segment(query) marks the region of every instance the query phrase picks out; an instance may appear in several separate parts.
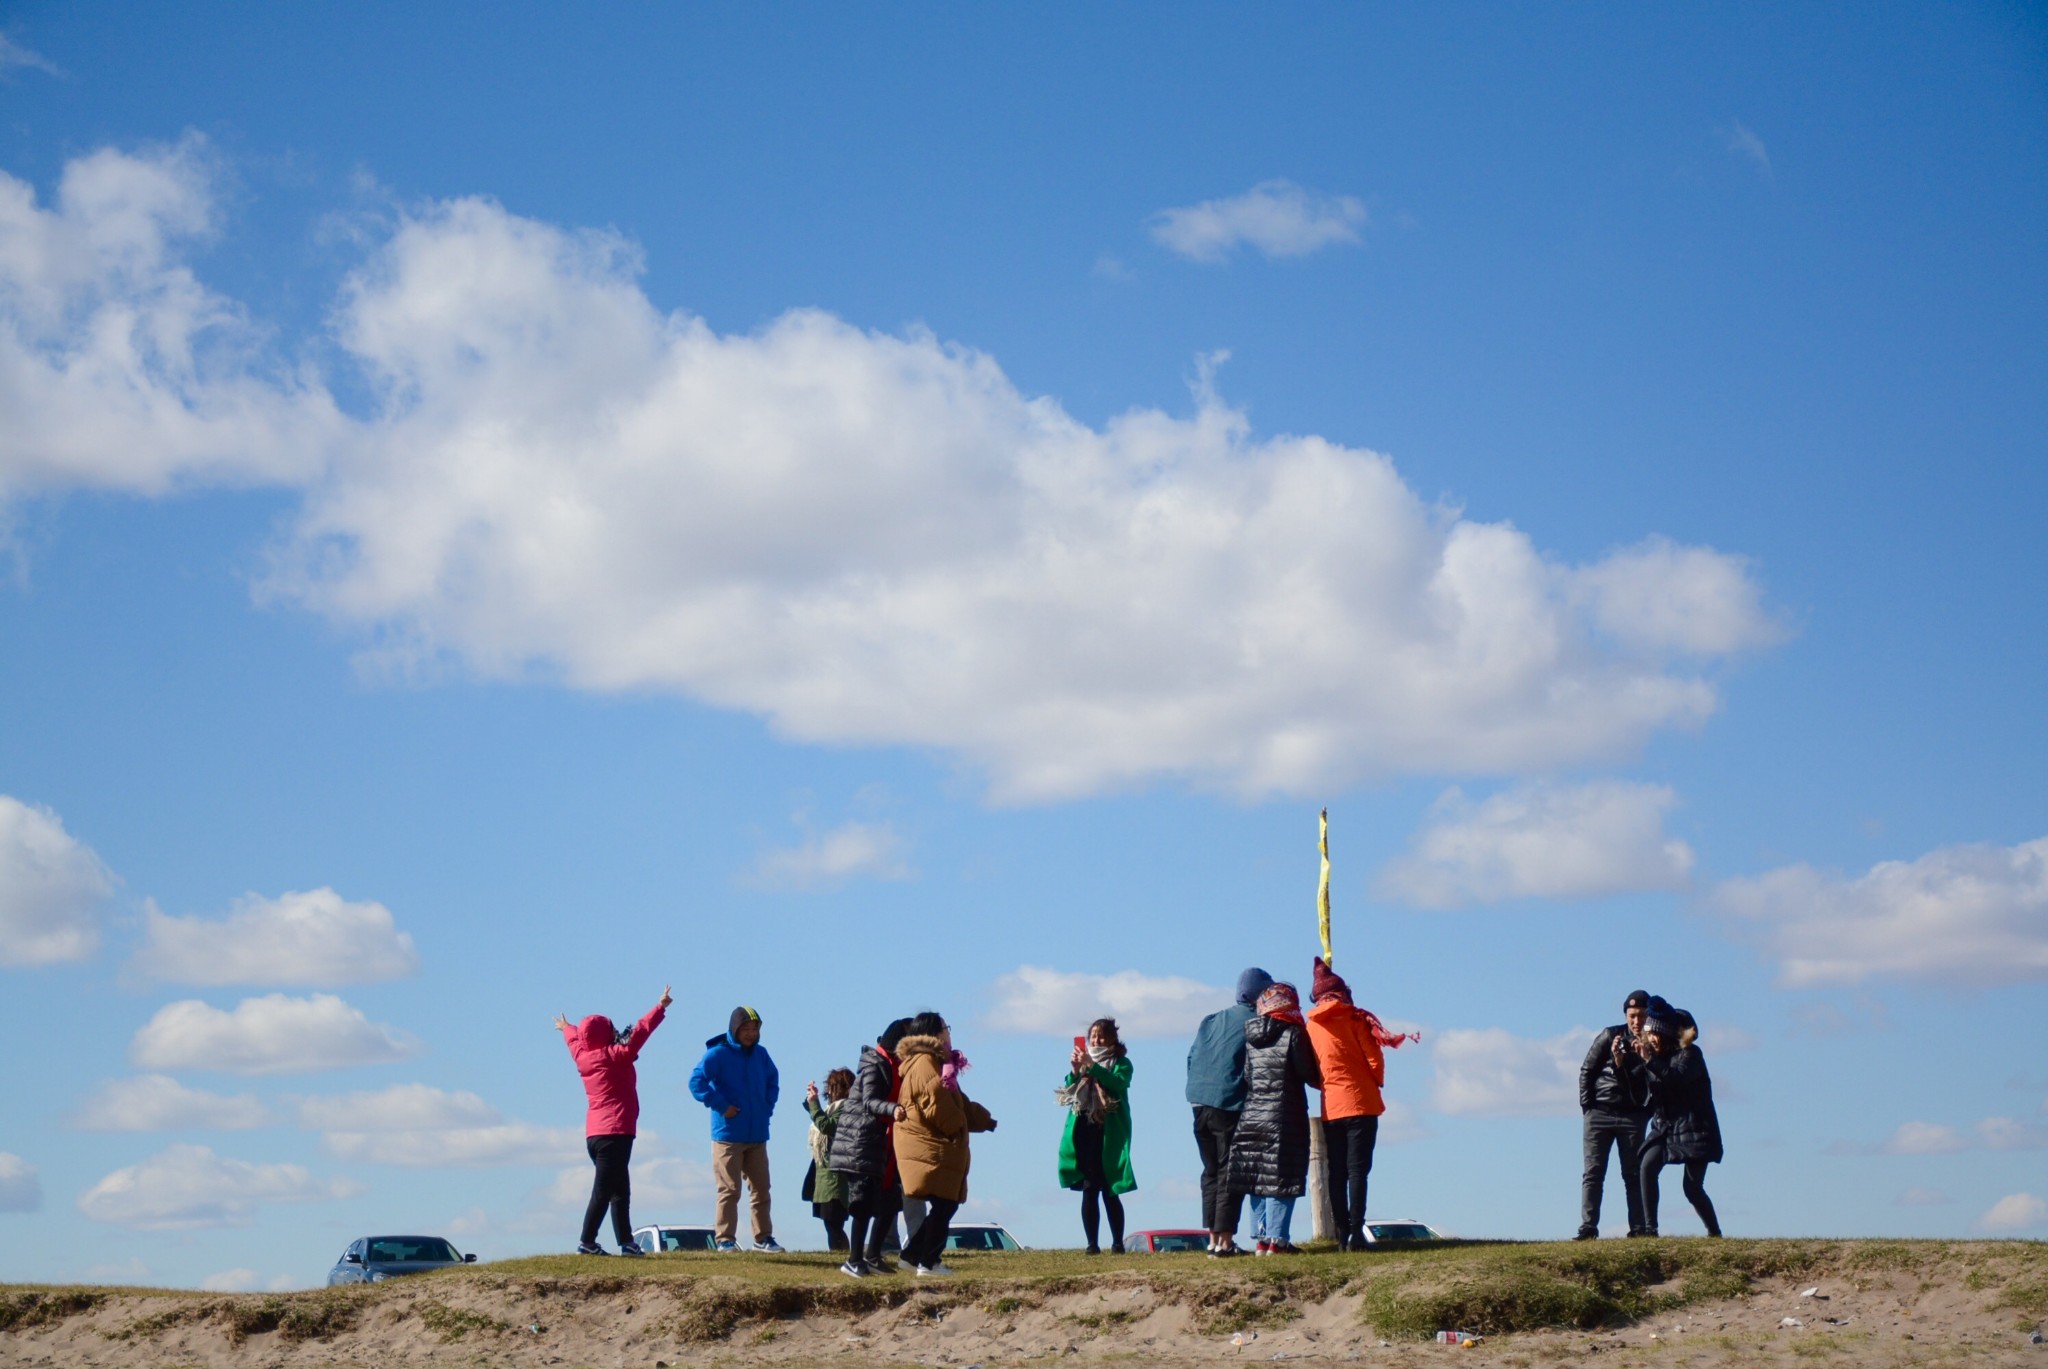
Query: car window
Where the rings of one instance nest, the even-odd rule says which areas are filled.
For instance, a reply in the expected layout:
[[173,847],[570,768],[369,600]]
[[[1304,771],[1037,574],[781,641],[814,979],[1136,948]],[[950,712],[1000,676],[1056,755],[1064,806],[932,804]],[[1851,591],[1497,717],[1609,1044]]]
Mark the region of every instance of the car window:
[[1207,1248],[1208,1239],[1206,1235],[1156,1235],[1151,1238],[1153,1252],[1163,1253],[1180,1252]]
[[1004,1248],[997,1232],[985,1229],[969,1229],[950,1232],[946,1248],[956,1250],[990,1250]]
[[1437,1239],[1436,1234],[1427,1226],[1417,1223],[1370,1223],[1370,1231],[1376,1241],[1424,1240]]
[[710,1250],[714,1244],[714,1232],[704,1229],[664,1228],[660,1232],[661,1250],[668,1251]]
[[436,1238],[404,1239],[400,1238],[378,1238],[369,1243],[369,1263],[441,1262],[458,1264],[462,1259],[447,1241]]

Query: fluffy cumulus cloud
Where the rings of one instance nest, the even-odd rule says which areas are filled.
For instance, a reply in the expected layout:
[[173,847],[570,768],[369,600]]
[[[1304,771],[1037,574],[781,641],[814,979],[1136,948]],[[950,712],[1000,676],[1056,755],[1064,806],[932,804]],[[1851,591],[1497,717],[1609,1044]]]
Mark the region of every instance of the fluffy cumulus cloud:
[[107,1132],[142,1132],[191,1129],[242,1130],[267,1126],[273,1119],[261,1101],[250,1095],[223,1095],[192,1088],[166,1075],[154,1074],[109,1081],[98,1088],[70,1118],[71,1125],[80,1130]]
[[1873,1154],[1921,1156],[1953,1153],[1970,1150],[2010,1151],[2048,1149],[2048,1126],[2016,1118],[1995,1116],[1982,1119],[1968,1132],[1950,1125],[1916,1120],[1902,1123],[1886,1140],[1874,1146],[1841,1141],[1830,1148],[1831,1153],[1856,1155]]
[[1482,1029],[1450,1029],[1437,1034],[1431,1051],[1434,1070],[1430,1096],[1436,1111],[1462,1116],[1541,1116],[1576,1113],[1578,1069],[1595,1032],[1589,1028],[1576,1028],[1559,1036],[1542,1039],[1522,1038],[1500,1028]]
[[0,966],[31,966],[78,960],[90,955],[100,944],[100,913],[113,888],[113,877],[92,850],[69,835],[56,813],[0,794]]
[[1912,861],[1885,861],[1859,877],[1828,873],[1800,865],[1722,884],[1711,904],[1779,961],[1782,982],[1794,986],[1844,984],[1886,979],[1970,985],[2048,980],[2048,837],[2010,847],[1976,844],[1942,848]]
[[175,1145],[141,1163],[109,1173],[78,1199],[79,1210],[92,1220],[149,1230],[181,1230],[250,1224],[259,1205],[266,1202],[312,1202],[354,1196],[361,1188],[345,1180],[319,1179],[299,1165],[256,1163],[220,1156],[202,1145]]
[[411,1167],[476,1167],[510,1165],[559,1165],[583,1153],[583,1132],[577,1127],[543,1127],[505,1119],[478,1095],[468,1092],[450,1092],[416,1083],[374,1091],[299,1100],[299,1119],[302,1126],[322,1131],[329,1152],[345,1160]]
[[1679,888],[1688,881],[1694,858],[1690,846],[1665,834],[1664,819],[1677,797],[1667,786],[1604,780],[1576,786],[1529,785],[1517,787],[1474,804],[1459,790],[1448,791],[1433,807],[1429,824],[1415,839],[1410,853],[1384,870],[1377,881],[1383,895],[1422,907],[1447,908],[1527,897],[1585,898],[1638,890]]
[[1321,195],[1282,178],[1261,183],[1242,194],[1159,211],[1149,224],[1153,238],[1172,252],[1192,260],[1211,263],[1223,261],[1241,247],[1248,247],[1269,258],[1297,257],[1334,245],[1357,244],[1368,215],[1362,203],[1354,197]]
[[167,916],[152,905],[146,911],[146,943],[135,959],[137,967],[156,978],[192,985],[299,985],[327,987],[389,980],[414,974],[419,962],[410,935],[396,930],[392,913],[378,902],[350,902],[325,887],[307,892],[288,892],[274,899],[248,894],[221,920]]
[[2008,1195],[2000,1199],[1978,1219],[1977,1225],[1980,1230],[1991,1233],[2009,1233],[2048,1228],[2048,1202],[2034,1194],[2022,1192]]
[[34,1212],[41,1208],[43,1195],[36,1169],[20,1156],[0,1151],[0,1213],[15,1213]]
[[[631,1173],[635,1210],[639,1212],[702,1210],[715,1189],[708,1163],[658,1154],[644,1160],[636,1152]],[[546,1214],[580,1211],[590,1199],[591,1167],[587,1160],[583,1164],[564,1167],[534,1196]],[[554,1214],[541,1217],[541,1229],[559,1229],[560,1217]]]
[[371,1023],[362,1012],[332,994],[298,998],[276,994],[245,1000],[232,1010],[217,1009],[199,1000],[176,1001],[159,1010],[136,1034],[130,1045],[130,1060],[139,1067],[154,1070],[207,1069],[250,1075],[302,1073],[405,1059],[417,1053],[419,1044],[393,1027]]
[[903,880],[913,875],[902,839],[888,822],[850,821],[825,833],[808,837],[796,846],[765,851],[745,878],[748,883],[771,889],[807,890],[832,887],[856,878]]
[[[1015,388],[990,356],[919,333],[883,336],[804,309],[737,336],[656,308],[636,284],[637,253],[616,235],[560,230],[473,198],[423,206],[402,219],[349,281],[333,311],[338,349],[368,380],[365,411],[340,418],[315,382],[246,364],[170,378],[124,352],[116,399],[79,380],[70,418],[51,416],[82,342],[63,342],[93,308],[45,296],[64,288],[127,301],[126,319],[197,289],[171,247],[211,218],[197,157],[177,150],[147,158],[96,153],[66,174],[130,187],[114,197],[61,190],[53,211],[10,182],[14,215],[77,259],[64,275],[20,267],[18,298],[0,290],[22,399],[5,480],[146,489],[197,478],[277,479],[303,491],[264,590],[364,633],[389,668],[545,677],[590,690],[666,690],[759,716],[794,741],[928,747],[979,767],[999,801],[1047,800],[1166,781],[1250,793],[1321,790],[1392,773],[1522,773],[1628,755],[1659,729],[1697,726],[1716,709],[1715,667],[1775,635],[1750,566],[1722,552],[1648,541],[1585,564],[1560,563],[1512,525],[1474,521],[1416,497],[1385,456],[1308,436],[1259,437],[1206,387],[1189,416],[1135,409],[1097,428]],[[161,305],[172,338],[201,307]]]
[[1071,1036],[1097,1017],[1116,1017],[1122,1035],[1130,1039],[1189,1035],[1205,1015],[1232,1002],[1232,991],[1181,977],[1151,976],[1130,969],[1110,974],[1067,972],[1027,965],[996,980],[983,1021],[993,1030]]

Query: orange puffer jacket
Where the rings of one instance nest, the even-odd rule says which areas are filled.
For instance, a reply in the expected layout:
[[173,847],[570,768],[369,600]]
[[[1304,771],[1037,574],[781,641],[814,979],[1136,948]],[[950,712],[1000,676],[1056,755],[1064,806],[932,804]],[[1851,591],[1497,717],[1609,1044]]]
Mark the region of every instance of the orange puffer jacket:
[[1382,1114],[1386,1110],[1380,1089],[1384,1082],[1384,1055],[1373,1028],[1370,1014],[1333,996],[1318,1003],[1306,1014],[1306,1027],[1323,1075],[1321,1098],[1323,1120]]

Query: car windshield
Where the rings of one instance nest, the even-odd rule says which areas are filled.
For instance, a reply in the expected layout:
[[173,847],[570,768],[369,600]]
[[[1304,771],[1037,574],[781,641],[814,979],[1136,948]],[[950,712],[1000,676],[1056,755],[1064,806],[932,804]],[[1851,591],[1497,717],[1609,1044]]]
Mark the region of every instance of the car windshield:
[[992,1228],[967,1228],[950,1231],[946,1248],[954,1250],[1002,1250],[1008,1248],[1001,1232]]
[[368,1263],[461,1263],[461,1257],[447,1241],[437,1238],[375,1238],[368,1243]]
[[709,1250],[714,1247],[714,1232],[709,1229],[664,1228],[660,1230],[660,1249],[664,1251]]
[[1151,1237],[1152,1248],[1153,1252],[1181,1252],[1207,1248],[1208,1239],[1206,1234],[1199,1235],[1191,1234],[1185,1235],[1162,1234]]
[[1436,1233],[1426,1226],[1418,1223],[1376,1223],[1369,1226],[1375,1241],[1430,1240],[1437,1239]]

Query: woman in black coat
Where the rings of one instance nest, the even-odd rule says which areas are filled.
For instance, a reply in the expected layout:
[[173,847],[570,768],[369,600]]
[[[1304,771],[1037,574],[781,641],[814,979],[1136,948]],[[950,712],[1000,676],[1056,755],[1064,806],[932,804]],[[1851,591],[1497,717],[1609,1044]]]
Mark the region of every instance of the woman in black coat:
[[873,1046],[863,1047],[852,1090],[842,1107],[827,1153],[828,1167],[838,1175],[851,1218],[849,1257],[840,1269],[854,1278],[894,1271],[895,1261],[883,1259],[884,1244],[891,1244],[902,1201],[901,1187],[894,1165],[891,1130],[897,1112],[898,1064],[893,1052],[908,1026],[909,1018],[892,1022]]
[[1723,1147],[1707,1064],[1695,1043],[1698,1032],[1690,1016],[1659,999],[1653,999],[1648,1020],[1637,1047],[1643,1058],[1653,1114],[1639,1160],[1646,1235],[1658,1235],[1659,1173],[1667,1164],[1683,1165],[1683,1192],[1704,1223],[1708,1236],[1722,1235],[1704,1180],[1707,1165],[1723,1160]]
[[1253,1196],[1253,1233],[1258,1254],[1295,1252],[1289,1236],[1293,1204],[1306,1190],[1310,1156],[1310,1128],[1305,1086],[1321,1087],[1321,1075],[1293,986],[1276,982],[1259,997],[1256,1014],[1246,1024],[1245,1080],[1248,1094],[1230,1143],[1228,1174],[1231,1194]]

